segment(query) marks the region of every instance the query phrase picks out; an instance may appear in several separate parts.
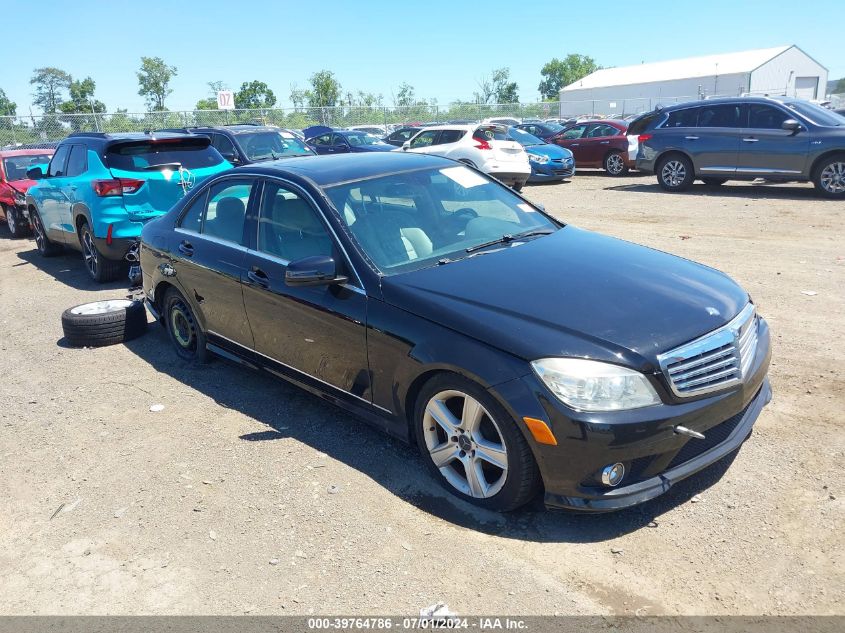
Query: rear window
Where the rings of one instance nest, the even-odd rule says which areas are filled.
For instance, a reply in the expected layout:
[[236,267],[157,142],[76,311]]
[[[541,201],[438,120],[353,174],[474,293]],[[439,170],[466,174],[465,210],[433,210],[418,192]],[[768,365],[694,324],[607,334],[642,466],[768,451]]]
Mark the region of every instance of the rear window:
[[639,135],[656,123],[664,114],[662,111],[655,111],[644,114],[639,117],[634,119],[630,124],[627,131],[627,135]]
[[476,129],[472,137],[477,140],[488,140],[509,141],[513,140],[509,136],[506,128],[499,126],[484,126]]
[[217,150],[210,146],[207,138],[200,140],[187,140],[125,143],[109,147],[107,154],[107,163],[110,168],[126,171],[147,171],[167,166],[176,167],[180,166],[187,169],[196,169],[220,165],[224,160]]

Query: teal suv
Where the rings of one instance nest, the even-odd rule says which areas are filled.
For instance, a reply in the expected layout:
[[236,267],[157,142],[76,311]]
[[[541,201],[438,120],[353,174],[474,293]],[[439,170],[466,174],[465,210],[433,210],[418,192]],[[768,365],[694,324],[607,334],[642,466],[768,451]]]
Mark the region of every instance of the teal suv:
[[167,133],[129,133],[123,134],[77,133],[69,136],[59,144],[49,164],[31,168],[26,175],[38,182],[26,192],[26,207],[39,253],[44,256],[54,255],[66,247],[82,252],[87,272],[97,282],[113,281],[125,268],[125,256],[136,242],[145,223],[164,214],[197,183],[230,167],[205,136]]

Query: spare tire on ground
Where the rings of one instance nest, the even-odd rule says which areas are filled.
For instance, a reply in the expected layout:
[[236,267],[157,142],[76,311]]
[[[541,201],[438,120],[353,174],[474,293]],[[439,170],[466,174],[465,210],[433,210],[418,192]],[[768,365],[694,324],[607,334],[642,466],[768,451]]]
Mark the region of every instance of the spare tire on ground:
[[68,344],[74,347],[92,347],[112,345],[136,338],[145,332],[147,324],[147,318],[143,301],[135,301],[123,299],[92,302],[80,305],[65,310],[61,318],[65,338]]

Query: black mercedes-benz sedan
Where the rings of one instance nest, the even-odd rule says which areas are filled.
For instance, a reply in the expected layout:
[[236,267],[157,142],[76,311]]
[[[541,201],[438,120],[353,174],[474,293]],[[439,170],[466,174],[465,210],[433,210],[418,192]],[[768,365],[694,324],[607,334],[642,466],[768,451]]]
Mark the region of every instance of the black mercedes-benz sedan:
[[395,436],[417,444],[432,474],[448,489],[467,501],[495,510],[517,509],[543,490],[547,506],[594,511],[612,510],[644,502],[740,447],[771,394],[767,373],[770,357],[769,329],[745,291],[721,272],[677,257],[563,224],[510,189],[470,167],[435,156],[383,153],[291,159],[232,169],[197,186],[166,215],[144,226],[140,255],[148,309],[163,323],[179,356],[202,362],[211,353],[271,372],[361,416]]

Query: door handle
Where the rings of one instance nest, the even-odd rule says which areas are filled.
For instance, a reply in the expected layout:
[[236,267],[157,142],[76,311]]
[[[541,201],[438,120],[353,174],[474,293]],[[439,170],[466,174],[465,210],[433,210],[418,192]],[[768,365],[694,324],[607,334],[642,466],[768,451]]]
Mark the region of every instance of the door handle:
[[571,146],[574,147],[581,145],[578,143],[572,143]]
[[689,135],[684,137],[687,140],[699,140],[699,136]]
[[609,141],[601,141],[600,144],[608,144],[611,142]]
[[185,240],[182,240],[178,246],[179,252],[188,257],[192,257],[194,250],[192,244]]
[[743,142],[758,142],[759,139],[752,137],[748,137],[746,138],[742,138]]
[[247,277],[254,283],[264,288],[269,288],[269,280],[266,274],[260,268],[254,267],[247,273]]

